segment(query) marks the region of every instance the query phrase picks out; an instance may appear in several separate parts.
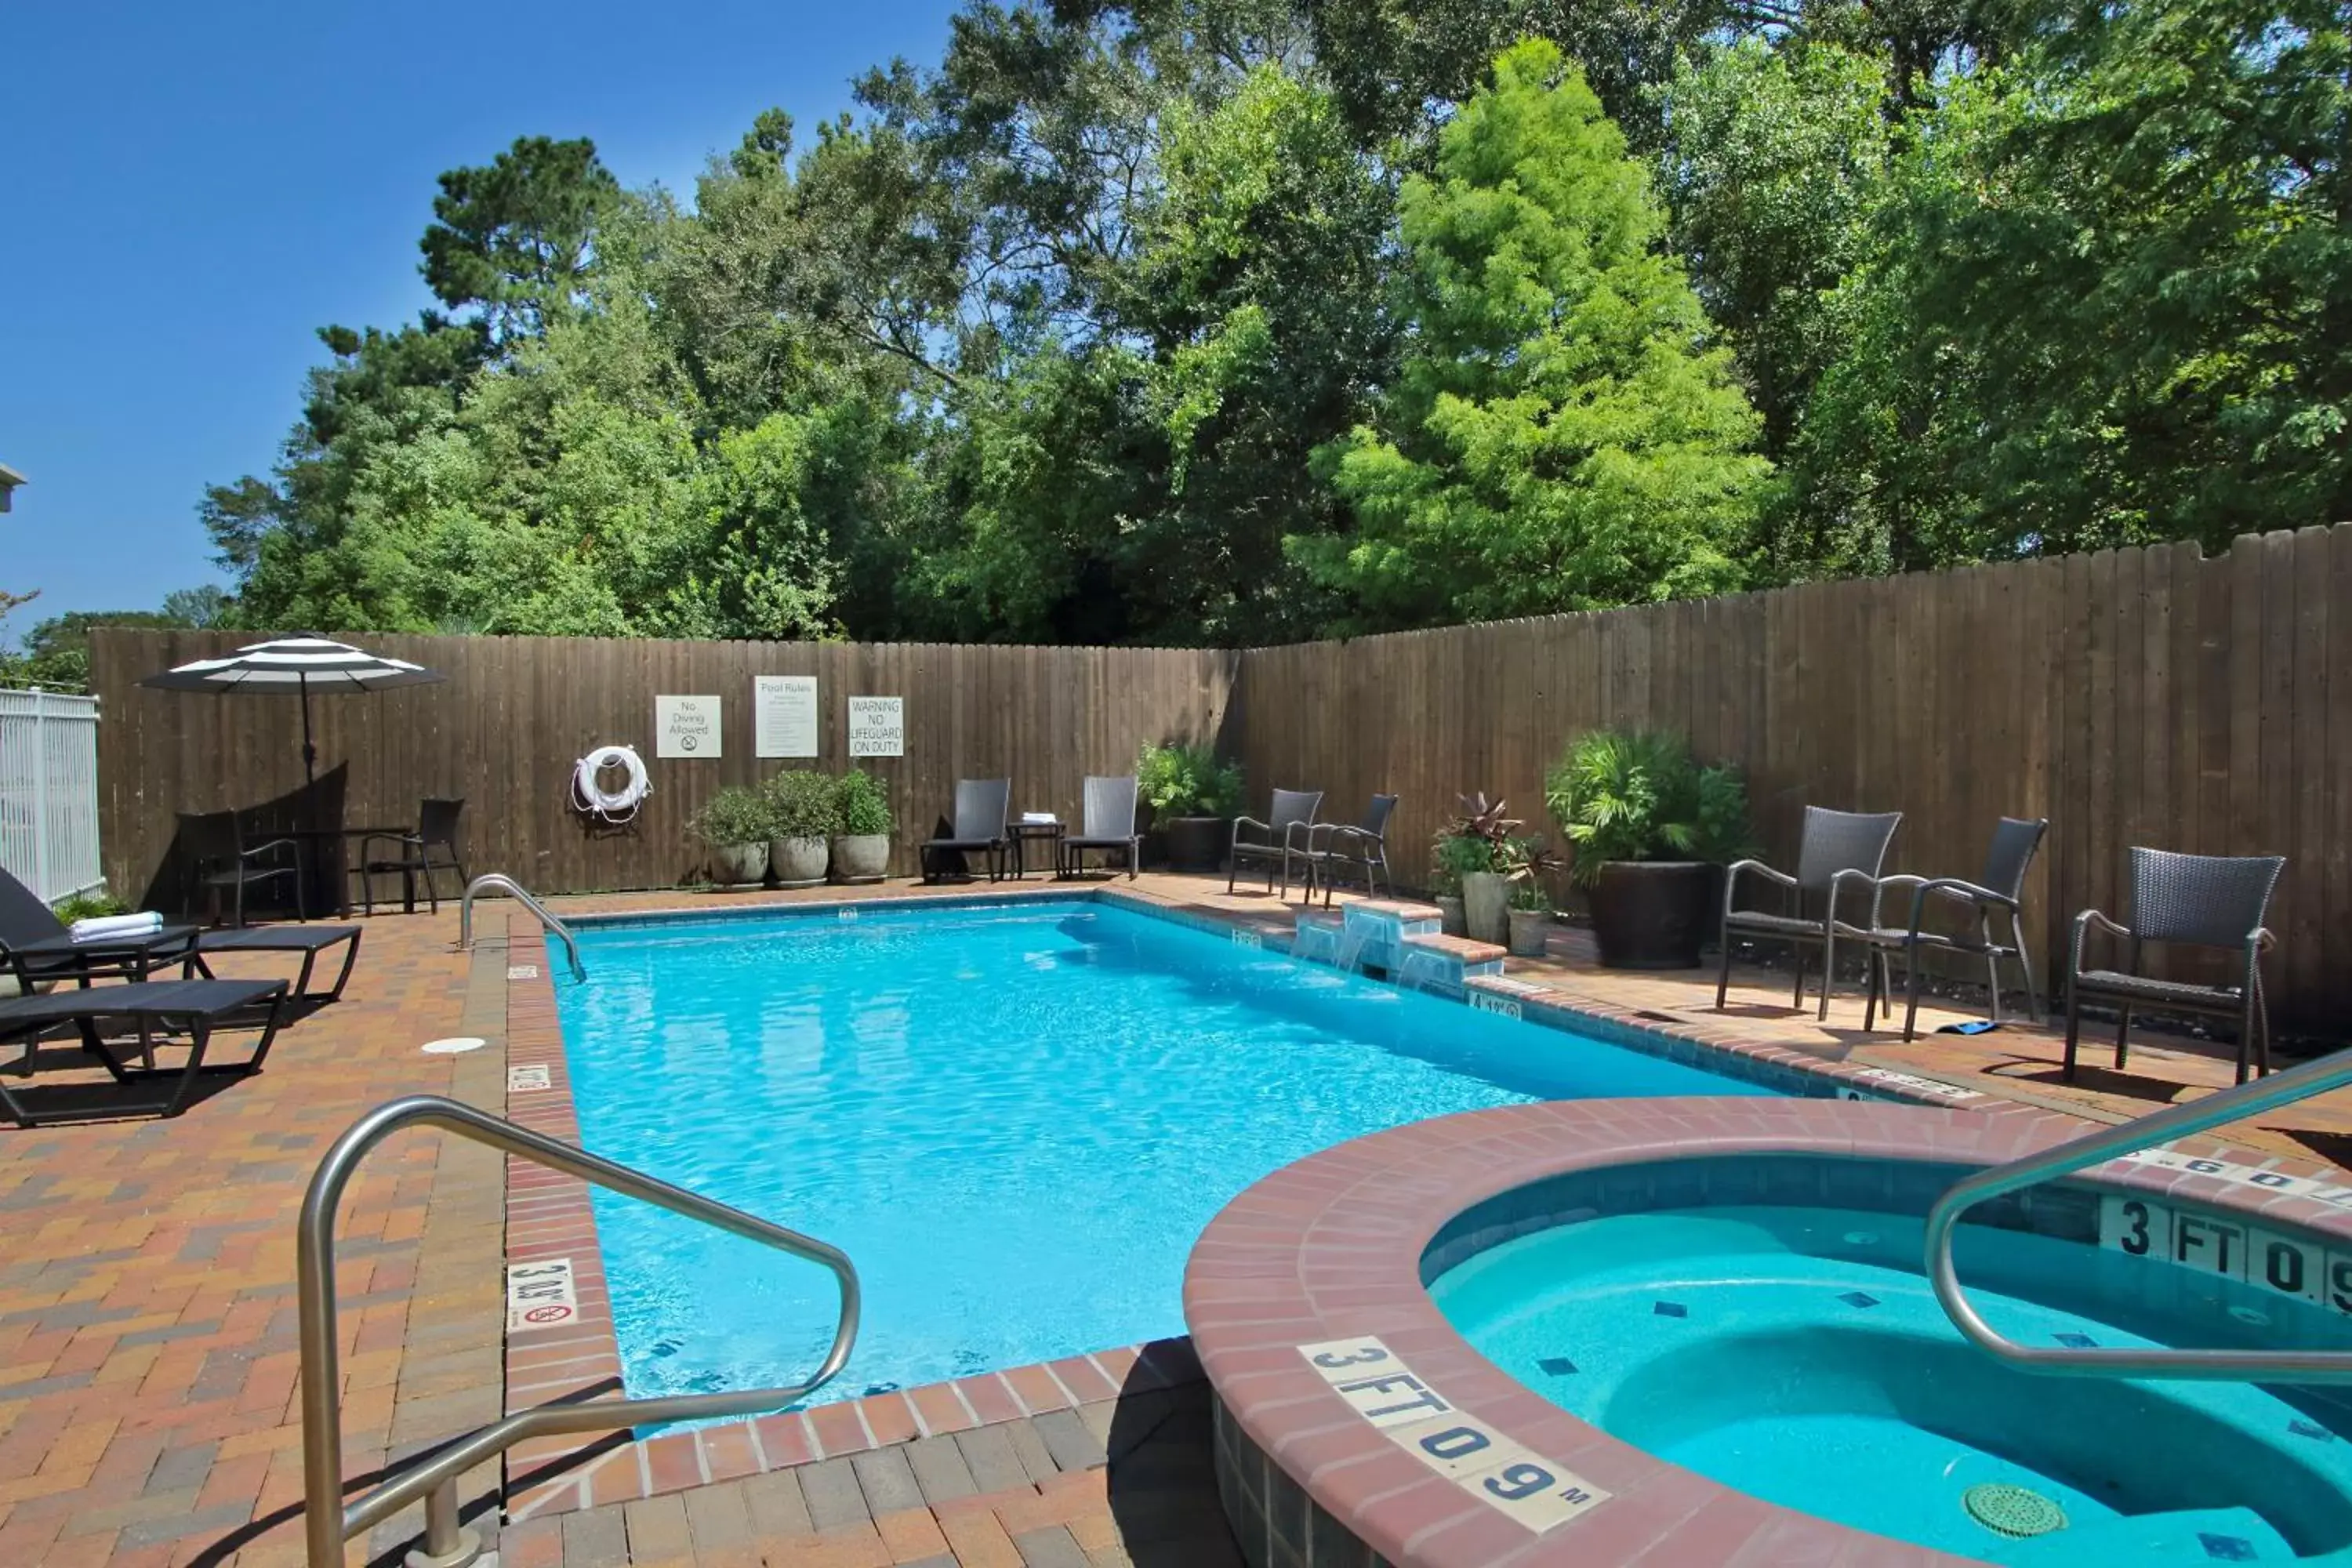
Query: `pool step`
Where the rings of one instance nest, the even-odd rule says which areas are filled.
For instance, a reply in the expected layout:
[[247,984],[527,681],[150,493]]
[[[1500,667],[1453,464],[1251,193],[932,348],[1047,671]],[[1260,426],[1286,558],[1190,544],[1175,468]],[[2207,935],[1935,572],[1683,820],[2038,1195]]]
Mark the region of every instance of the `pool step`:
[[1297,915],[1292,950],[1294,955],[1329,963],[1344,969],[1394,973],[1404,960],[1404,942],[1417,936],[1440,932],[1443,914],[1435,906],[1396,900],[1364,900],[1347,904],[1338,912],[1302,910]]
[[1402,956],[1392,971],[1392,976],[1400,983],[1458,996],[1465,995],[1467,980],[1501,975],[1507,951],[1502,946],[1433,932],[1406,936],[1402,942]]

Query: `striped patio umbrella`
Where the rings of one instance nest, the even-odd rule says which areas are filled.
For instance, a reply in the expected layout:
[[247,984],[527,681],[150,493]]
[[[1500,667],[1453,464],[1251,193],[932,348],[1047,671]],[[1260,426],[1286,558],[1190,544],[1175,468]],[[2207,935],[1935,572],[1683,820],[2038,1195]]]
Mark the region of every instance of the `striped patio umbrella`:
[[139,685],[163,689],[300,697],[306,784],[315,784],[316,750],[311,738],[310,699],[314,690],[330,693],[380,690],[397,687],[443,681],[446,677],[408,661],[380,656],[313,634],[301,634],[244,647],[232,655],[192,661],[142,679]]

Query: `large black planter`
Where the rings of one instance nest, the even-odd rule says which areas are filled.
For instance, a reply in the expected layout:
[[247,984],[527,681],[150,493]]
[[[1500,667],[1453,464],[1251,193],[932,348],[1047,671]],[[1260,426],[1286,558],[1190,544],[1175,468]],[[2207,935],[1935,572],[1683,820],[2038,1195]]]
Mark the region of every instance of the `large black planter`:
[[1721,868],[1706,862],[1611,862],[1602,867],[1598,883],[1591,889],[1590,903],[1600,962],[1604,967],[1643,970],[1695,968],[1701,963],[1701,948],[1709,931]]
[[1163,818],[1155,825],[1163,840],[1169,868],[1180,871],[1213,871],[1221,868],[1231,840],[1231,827],[1227,819],[1205,816]]

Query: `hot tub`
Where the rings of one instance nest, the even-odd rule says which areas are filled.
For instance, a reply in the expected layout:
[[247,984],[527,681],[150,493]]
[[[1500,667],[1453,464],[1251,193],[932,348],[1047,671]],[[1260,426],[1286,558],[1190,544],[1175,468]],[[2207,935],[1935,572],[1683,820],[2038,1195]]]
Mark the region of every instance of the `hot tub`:
[[[1220,1489],[1250,1562],[1264,1568],[1370,1564],[1704,1568],[1811,1563],[2189,1564],[2237,1562],[2352,1564],[2352,1408],[2345,1391],[2032,1375],[1991,1360],[1950,1327],[1920,1273],[1922,1215],[1954,1178],[2078,1131],[2062,1118],[1861,1104],[1690,1101],[1533,1105],[1444,1119],[1355,1142],[1290,1167],[1244,1194],[1204,1233],[1187,1278],[1187,1320],[1217,1394]],[[2291,1172],[2217,1162],[2201,1171],[2136,1161],[1982,1205],[1958,1233],[1961,1276],[1993,1326],[2024,1344],[2352,1347],[2352,1194]]]

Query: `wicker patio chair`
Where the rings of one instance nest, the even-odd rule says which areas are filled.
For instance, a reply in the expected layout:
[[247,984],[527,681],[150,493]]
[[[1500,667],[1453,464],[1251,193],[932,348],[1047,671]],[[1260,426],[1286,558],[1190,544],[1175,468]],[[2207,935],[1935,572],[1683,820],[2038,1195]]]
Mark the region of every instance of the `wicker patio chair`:
[[433,878],[436,870],[454,870],[460,890],[467,880],[457,844],[457,829],[465,801],[461,798],[427,798],[421,801],[417,831],[407,834],[369,834],[362,837],[356,872],[360,879],[363,913],[373,915],[373,886],[376,876],[396,874],[402,877],[404,909],[413,913],[417,881],[421,878],[431,910],[437,913],[437,894]]
[[[1276,890],[1276,867],[1280,875],[1279,894],[1286,900],[1292,858],[1307,847],[1307,830],[1313,826],[1324,792],[1276,789],[1269,821],[1240,816],[1234,822],[1230,845],[1228,892],[1233,892],[1236,876],[1245,859],[1265,865],[1269,891]],[[1258,837],[1244,837],[1244,829],[1254,829]]]
[[[2063,1078],[2075,1077],[2081,1005],[2087,1000],[2110,1000],[2119,1008],[2114,1064],[2119,1070],[2126,1064],[2129,1025],[2135,1007],[2237,1019],[2236,1082],[2247,1081],[2250,1047],[2263,1074],[2270,1071],[2267,1009],[2262,984],[2260,956],[2275,940],[2263,925],[2266,908],[2284,862],[2284,857],[2207,857],[2133,847],[2131,853],[2131,925],[2120,924],[2095,909],[2083,910],[2074,921],[2069,960]],[[2222,948],[2235,955],[2235,984],[2214,985],[2150,978],[2140,973],[2144,943]],[[2128,942],[2124,970],[2084,968],[2085,940],[2093,926]]]
[[206,891],[209,920],[219,922],[223,892],[230,894],[231,923],[240,927],[246,924],[247,888],[286,881],[288,905],[298,919],[307,918],[305,900],[307,867],[301,841],[289,837],[248,843],[241,818],[234,812],[179,815],[178,843],[190,862],[193,885]]
[[940,877],[940,862],[946,854],[984,851],[988,856],[990,881],[998,880],[1003,874],[1004,855],[1009,843],[1007,826],[1009,818],[1010,778],[958,781],[955,789],[953,819],[950,836],[928,840],[919,847],[919,862],[924,882],[935,881]]
[[1089,851],[1123,854],[1130,881],[1139,874],[1141,836],[1137,829],[1138,781],[1135,775],[1087,776],[1083,780],[1082,832],[1058,840],[1060,861],[1057,871],[1065,877],[1076,876],[1082,870],[1084,855]]
[[[2037,1025],[2044,1016],[2021,922],[2024,879],[2048,826],[2047,819],[2000,818],[1995,830],[1980,879],[1973,882],[1956,878],[1930,878],[1898,873],[1879,879],[1881,889],[1910,889],[1912,896],[1907,924],[1855,930],[1841,925],[1838,937],[1854,936],[1876,950],[1864,1025],[1865,1032],[1873,1027],[1876,1008],[1892,1009],[1885,959],[1899,952],[1906,965],[1907,992],[1904,1039],[1915,1039],[1921,973],[1919,954],[1922,948],[1983,958],[1990,991],[1989,1017],[2000,1021],[2000,962],[2012,959],[2020,972],[2031,1016]],[[1975,931],[1942,931],[1926,925],[1929,896],[1964,907],[1974,916]],[[1995,921],[2007,922],[2007,941],[1995,941]]]
[[1335,887],[1343,875],[1361,871],[1368,898],[1379,896],[1381,882],[1393,894],[1393,883],[1386,853],[1385,829],[1400,796],[1376,794],[1360,824],[1318,823],[1309,825],[1304,854],[1309,893],[1318,882],[1322,885],[1326,908],[1330,906]]
[[[1871,892],[1870,927],[1879,925],[1876,883],[1887,847],[1901,820],[1902,813],[1858,814],[1806,806],[1801,836],[1797,872],[1793,877],[1754,858],[1738,861],[1726,869],[1721,930],[1722,952],[1716,1007],[1724,1008],[1736,937],[1788,942],[1796,952],[1794,1005],[1801,1009],[1808,949],[1821,948],[1824,973],[1818,1017],[1825,1022],[1833,979],[1839,893],[1847,886],[1858,884]],[[1787,915],[1736,908],[1740,879],[1751,872],[1792,891],[1795,911]],[[1817,896],[1823,901],[1819,917],[1807,913],[1807,900]]]

